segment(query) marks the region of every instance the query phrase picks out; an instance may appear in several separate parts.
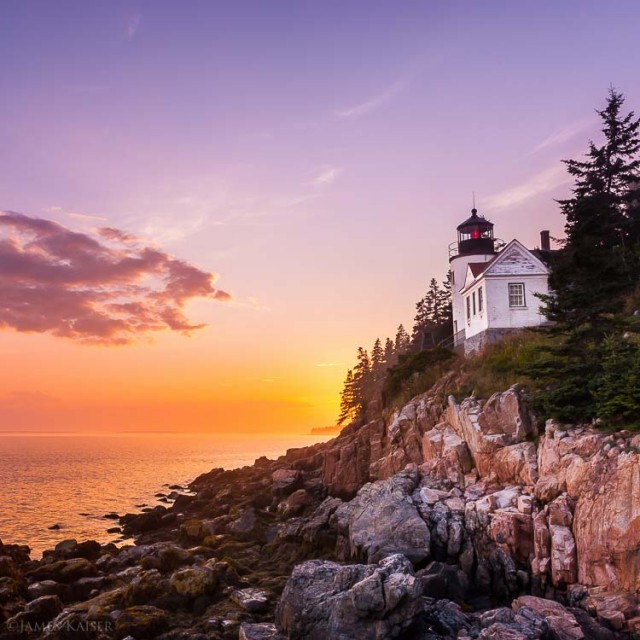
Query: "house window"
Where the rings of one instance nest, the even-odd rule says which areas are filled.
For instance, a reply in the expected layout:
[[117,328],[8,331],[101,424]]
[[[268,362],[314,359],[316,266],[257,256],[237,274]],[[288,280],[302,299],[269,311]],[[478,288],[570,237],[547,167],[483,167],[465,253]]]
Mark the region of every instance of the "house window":
[[525,298],[524,283],[508,283],[509,301],[509,307],[525,307]]
[[472,302],[473,312],[473,316],[476,316],[476,292],[474,291],[472,295]]
[[470,321],[471,315],[471,306],[470,296],[467,296],[466,301],[466,307],[467,317],[467,321]]
[[481,286],[478,290],[478,312],[481,314],[483,311],[483,289]]

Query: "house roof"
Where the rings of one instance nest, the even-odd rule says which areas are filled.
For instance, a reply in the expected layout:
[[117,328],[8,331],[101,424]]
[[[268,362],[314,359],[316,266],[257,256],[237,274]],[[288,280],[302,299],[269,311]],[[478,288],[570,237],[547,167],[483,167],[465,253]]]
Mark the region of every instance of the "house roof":
[[469,263],[468,266],[474,278],[481,274],[485,270],[489,263],[488,261],[483,263]]
[[[492,274],[491,271],[494,266],[501,262],[505,262],[509,255],[518,250],[532,257],[531,263],[535,268],[535,263],[538,263],[538,273],[543,270],[548,273],[547,259],[539,253],[545,254],[549,253],[538,250],[530,250],[525,247],[519,241],[514,239],[505,246],[504,249],[494,256],[488,262],[482,263],[469,263],[467,266],[467,277],[459,293],[464,293],[480,280],[486,277],[505,275],[500,273]],[[518,272],[517,275],[523,277],[530,275],[537,275],[533,272],[527,273]],[[470,273],[472,277],[471,281],[467,283],[469,274]]]

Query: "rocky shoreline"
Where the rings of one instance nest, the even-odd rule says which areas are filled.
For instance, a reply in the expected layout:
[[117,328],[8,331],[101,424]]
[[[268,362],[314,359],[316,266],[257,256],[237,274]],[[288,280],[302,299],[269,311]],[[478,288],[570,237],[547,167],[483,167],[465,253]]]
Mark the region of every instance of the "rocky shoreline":
[[0,543],[0,639],[41,638],[52,640],[82,639],[241,640],[285,639],[359,640],[461,638],[601,640],[638,637],[640,633],[640,500],[640,436],[628,432],[604,433],[589,426],[548,424],[541,431],[520,390],[514,387],[483,402],[471,397],[460,403],[443,395],[441,383],[385,419],[373,408],[369,419],[350,426],[329,442],[291,451],[276,460],[258,459],[253,466],[227,471],[218,468],[197,478],[189,487],[191,495],[174,495],[175,503],[119,518],[119,526],[136,544],[119,547],[91,542],[63,541],[39,560],[30,560],[28,547]]

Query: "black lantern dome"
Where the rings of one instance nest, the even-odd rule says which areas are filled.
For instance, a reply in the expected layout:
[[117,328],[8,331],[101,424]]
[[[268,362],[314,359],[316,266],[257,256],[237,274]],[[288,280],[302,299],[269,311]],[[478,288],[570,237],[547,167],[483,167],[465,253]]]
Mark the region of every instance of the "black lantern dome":
[[458,238],[458,255],[490,254],[495,252],[495,244],[493,232],[494,225],[483,217],[478,215],[477,209],[473,208],[470,217],[457,226]]

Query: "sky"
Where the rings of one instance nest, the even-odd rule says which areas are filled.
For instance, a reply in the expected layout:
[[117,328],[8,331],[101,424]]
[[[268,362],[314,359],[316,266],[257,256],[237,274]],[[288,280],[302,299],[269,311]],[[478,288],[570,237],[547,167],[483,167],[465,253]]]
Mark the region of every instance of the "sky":
[[0,230],[0,431],[145,431],[298,433],[335,423],[342,381],[359,345],[369,348],[377,337],[393,336],[399,323],[411,326],[415,305],[432,277],[443,279],[456,225],[468,217],[474,191],[479,212],[494,222],[496,236],[536,247],[542,228],[561,238],[564,223],[554,199],[568,195],[571,184],[560,160],[580,156],[599,133],[595,108],[602,107],[611,83],[627,96],[627,108],[640,110],[639,4],[631,1],[462,1],[392,0],[166,1],[2,0],[0,14]]

